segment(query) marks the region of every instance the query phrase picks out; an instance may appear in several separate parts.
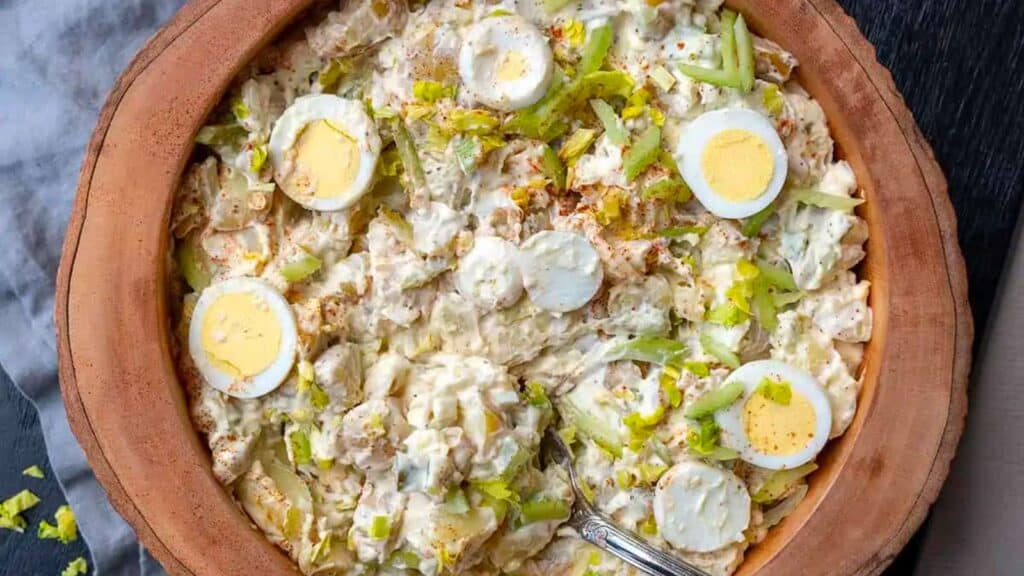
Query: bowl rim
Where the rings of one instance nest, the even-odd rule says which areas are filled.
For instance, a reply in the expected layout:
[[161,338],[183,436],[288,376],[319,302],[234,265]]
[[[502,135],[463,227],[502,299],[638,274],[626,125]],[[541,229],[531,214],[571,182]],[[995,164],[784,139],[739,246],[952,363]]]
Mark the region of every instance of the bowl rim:
[[[85,156],[58,275],[55,313],[61,386],[71,425],[111,502],[171,574],[296,573],[294,565],[252,526],[211,474],[208,452],[191,425],[170,351],[166,280],[169,215],[175,189],[193,147],[192,138],[239,70],[315,0],[193,0],[148,42],[117,81],[102,111]],[[877,321],[862,365],[864,383],[857,414],[846,435],[830,443],[802,506],[750,552],[737,573],[878,574],[922,523],[946,476],[963,427],[973,331],[964,264],[956,239],[956,221],[944,176],[887,70],[877,61],[873,48],[834,0],[726,1],[744,14],[755,28],[794,52],[800,60],[799,81],[824,107],[833,135],[870,199],[861,209],[872,230],[862,274],[872,281],[871,303]],[[875,503],[852,511],[849,504],[868,497]],[[140,195],[138,179],[154,185]]]

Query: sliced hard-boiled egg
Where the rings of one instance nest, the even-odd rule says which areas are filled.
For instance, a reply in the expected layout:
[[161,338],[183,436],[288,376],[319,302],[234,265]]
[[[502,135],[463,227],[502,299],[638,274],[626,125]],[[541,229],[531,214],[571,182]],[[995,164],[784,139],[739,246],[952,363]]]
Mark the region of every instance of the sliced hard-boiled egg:
[[524,286],[532,302],[542,309],[559,313],[572,311],[586,305],[597,293],[603,280],[603,268],[597,251],[585,237],[576,233],[561,231],[542,231],[533,235],[520,246],[518,262],[523,278]]
[[189,350],[196,367],[210,385],[223,393],[239,398],[255,398],[266,394],[277,388],[290,372],[295,360],[297,344],[297,329],[292,309],[284,297],[268,284],[252,278],[233,278],[207,287],[200,296],[193,311],[189,328]]
[[362,102],[325,94],[299,97],[284,111],[272,130],[268,147],[276,181],[287,195],[301,205],[312,210],[329,211],[345,209],[354,204],[371,186],[381,147],[381,141],[374,122],[367,113]]
[[683,461],[676,464],[662,475],[656,486],[653,504],[654,514],[660,536],[677,549],[694,552],[710,552],[730,544],[743,541],[750,519],[751,498],[744,483],[732,472],[697,461]]
[[461,258],[455,276],[456,286],[460,294],[486,309],[510,307],[521,297],[523,290],[523,279],[517,263],[517,248],[506,240],[496,237],[483,237],[475,240],[474,244],[467,254]]
[[769,120],[756,111],[744,109],[722,109],[705,113],[689,124],[679,138],[676,154],[682,175],[703,206],[712,213],[723,218],[743,218],[754,214],[768,206],[779,194],[786,180],[788,165],[786,149],[778,134]]
[[497,17],[489,17],[473,24],[466,29],[459,55],[459,74],[464,85],[474,99],[492,108],[507,112],[526,107],[535,103],[544,95],[551,80],[553,67],[553,57],[546,38],[533,24],[519,16],[509,15]]
[[714,415],[722,431],[721,441],[723,445],[736,451],[741,459],[759,467],[776,470],[795,468],[813,460],[827,442],[832,422],[831,410],[827,394],[814,377],[802,370],[777,360],[760,360],[745,364],[731,374],[724,383],[741,382],[745,390],[737,401]]

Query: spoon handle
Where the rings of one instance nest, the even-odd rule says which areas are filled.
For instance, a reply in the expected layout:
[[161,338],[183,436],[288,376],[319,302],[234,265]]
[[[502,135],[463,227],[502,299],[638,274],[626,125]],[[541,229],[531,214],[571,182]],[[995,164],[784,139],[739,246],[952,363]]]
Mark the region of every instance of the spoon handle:
[[649,544],[630,532],[620,529],[596,511],[578,507],[574,510],[570,523],[580,534],[583,539],[625,561],[644,572],[653,576],[709,576],[705,572]]

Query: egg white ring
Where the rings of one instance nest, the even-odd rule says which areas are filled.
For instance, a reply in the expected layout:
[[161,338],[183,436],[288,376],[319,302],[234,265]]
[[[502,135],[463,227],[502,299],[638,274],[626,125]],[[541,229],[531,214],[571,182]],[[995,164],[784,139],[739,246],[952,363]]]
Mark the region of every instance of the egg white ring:
[[[524,291],[522,275],[518,263],[518,249],[510,242],[499,237],[486,236],[476,239],[472,248],[460,259],[455,273],[456,287],[460,294],[476,303],[478,307],[488,310],[508,307],[518,301]],[[491,278],[480,278],[474,274],[478,267],[483,267],[484,271],[491,274]],[[492,288],[485,293],[479,280],[489,280]]]
[[[788,172],[788,158],[785,146],[771,122],[763,115],[753,110],[737,108],[729,108],[704,113],[688,125],[681,135],[677,146],[676,157],[684,178],[700,202],[707,210],[720,217],[735,219],[748,217],[767,207],[780,193],[785,183]],[[704,174],[702,166],[703,153],[710,140],[722,132],[731,129],[749,131],[765,141],[773,159],[773,174],[764,192],[755,199],[743,202],[732,202],[714,192]]]
[[[370,188],[373,182],[381,148],[381,142],[376,125],[367,112],[362,102],[327,94],[300,96],[283,113],[274,124],[268,146],[269,156],[274,169],[274,176],[279,185],[291,199],[308,209],[322,211],[334,211],[346,209],[356,203]],[[321,198],[315,196],[303,197],[291,196],[284,187],[281,172],[287,161],[287,152],[292,149],[307,125],[318,120],[328,120],[340,127],[355,138],[359,149],[360,162],[358,171],[348,191],[335,197]]]
[[[458,66],[461,80],[472,97],[487,106],[503,112],[510,112],[533,105],[544,96],[551,81],[553,69],[553,56],[547,39],[534,25],[522,17],[511,15],[487,18],[467,27],[459,53]],[[476,66],[479,54],[492,51],[497,52],[493,62],[498,63],[512,47],[521,52],[529,68],[521,79],[499,82],[493,78],[495,71]]]
[[[208,384],[227,395],[244,399],[256,398],[272,392],[287,378],[295,361],[298,339],[296,323],[292,309],[286,299],[269,284],[253,278],[239,277],[226,280],[210,286],[203,290],[192,313],[189,329],[189,351],[193,362]],[[275,360],[260,373],[238,380],[216,367],[203,348],[202,333],[203,321],[209,309],[220,297],[232,293],[252,293],[265,301],[274,314],[281,330],[281,341]]]
[[[722,385],[737,381],[745,384],[744,394],[729,407],[716,413],[715,418],[721,429],[721,441],[723,445],[736,451],[742,460],[760,467],[775,470],[795,468],[813,460],[827,443],[832,423],[831,409],[827,394],[815,378],[805,371],[778,360],[760,360],[747,363],[729,375]],[[776,381],[787,381],[793,391],[806,397],[815,410],[815,423],[814,436],[805,448],[798,452],[786,455],[770,455],[757,451],[750,443],[745,433],[737,434],[733,431],[744,431],[743,413],[746,402],[755,391],[764,376]]]
[[[578,233],[562,231],[547,230],[536,233],[520,245],[518,253],[518,264],[522,275],[524,287],[532,302],[540,308],[551,312],[562,313],[573,311],[587,304],[599,291],[604,278],[603,265],[599,255],[587,238]],[[570,262],[563,262],[562,258],[569,258]]]

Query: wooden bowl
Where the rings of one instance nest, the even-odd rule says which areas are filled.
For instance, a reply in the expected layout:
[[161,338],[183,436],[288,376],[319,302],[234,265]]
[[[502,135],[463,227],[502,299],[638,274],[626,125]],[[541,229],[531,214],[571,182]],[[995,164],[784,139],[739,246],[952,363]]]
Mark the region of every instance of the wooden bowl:
[[[85,159],[58,276],[56,315],[61,384],[71,424],[114,505],[170,573],[218,576],[297,573],[291,562],[252,527],[212,475],[209,453],[192,427],[170,353],[166,277],[169,244],[168,223],[174,191],[191,152],[195,133],[242,66],[310,4],[312,0],[194,0],[146,45],[119,80],[104,106]],[[825,109],[841,154],[852,163],[869,200],[862,208],[871,232],[863,274],[873,283],[874,335],[866,351],[859,411],[846,434],[828,447],[801,506],[750,553],[739,573],[859,575],[880,573],[919,526],[945,478],[963,426],[972,336],[963,260],[956,242],[955,220],[943,176],[892,81],[853,22],[832,0],[738,0],[728,3],[746,14],[756,30],[791,50],[801,61],[799,78]]]

